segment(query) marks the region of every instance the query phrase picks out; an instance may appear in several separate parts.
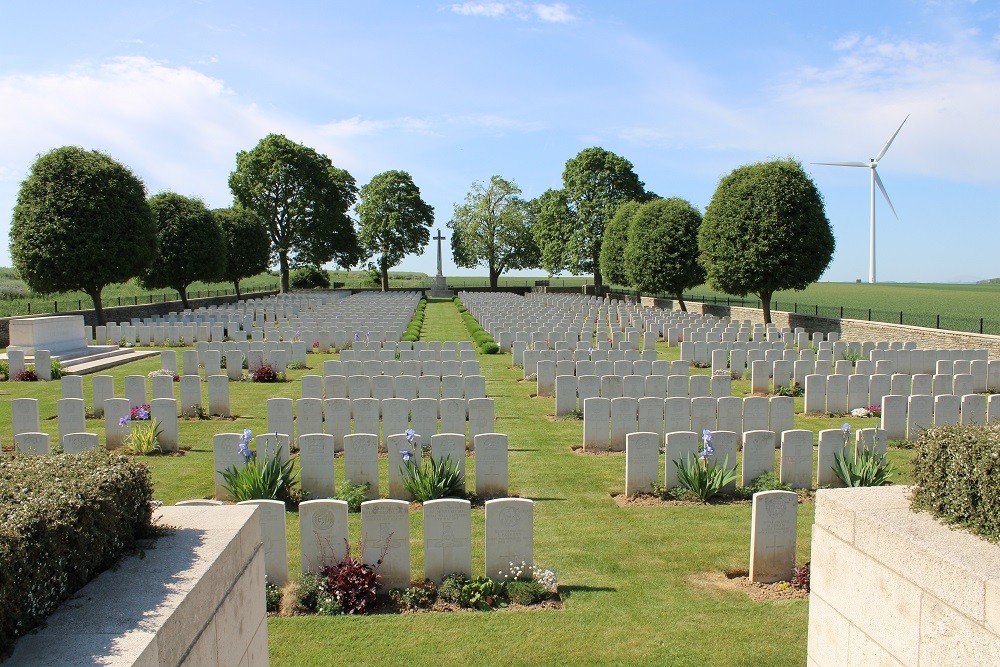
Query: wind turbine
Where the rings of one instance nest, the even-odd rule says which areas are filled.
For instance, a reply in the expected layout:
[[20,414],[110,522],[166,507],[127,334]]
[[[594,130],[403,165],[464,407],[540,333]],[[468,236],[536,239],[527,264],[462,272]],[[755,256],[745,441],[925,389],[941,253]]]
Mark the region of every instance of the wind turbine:
[[889,148],[908,118],[909,113],[894,133],[889,139],[878,154],[867,162],[850,162],[812,163],[820,165],[855,167],[866,167],[870,169],[870,234],[869,283],[873,285],[876,281],[875,258],[875,189],[877,185],[897,220],[898,216],[877,172],[877,165]]

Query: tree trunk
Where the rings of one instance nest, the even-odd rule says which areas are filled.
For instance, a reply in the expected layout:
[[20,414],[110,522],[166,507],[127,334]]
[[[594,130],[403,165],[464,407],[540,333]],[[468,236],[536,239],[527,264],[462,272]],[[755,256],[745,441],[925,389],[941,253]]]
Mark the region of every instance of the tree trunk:
[[388,291],[389,286],[388,269],[389,267],[383,262],[380,267],[381,281],[381,289],[383,292]]
[[764,325],[771,324],[771,298],[773,293],[770,291],[762,292],[758,295],[761,301],[764,320]]
[[280,282],[281,282],[280,291],[282,293],[287,293],[290,291],[289,280],[289,265],[287,251],[283,251],[279,253]]
[[500,275],[500,271],[491,265],[489,268],[489,274],[490,286],[492,290],[496,290],[498,285],[498,280]]
[[[96,317],[97,325],[102,326],[106,324],[101,297],[101,288],[91,288],[84,291],[91,297],[94,307]],[[104,341],[98,341],[99,344],[104,344]]]
[[599,268],[597,268],[597,264],[595,261],[594,278],[595,290],[598,295],[601,293],[603,285],[603,278]]
[[186,289],[187,285],[183,285],[176,288],[178,292],[182,302],[182,307],[188,310],[189,306]]
[[683,299],[682,291],[678,291],[676,294],[676,299],[682,312],[687,312],[686,304]]
[[234,286],[235,290],[236,300],[239,301],[241,297],[239,282],[238,278],[237,280],[234,281]]

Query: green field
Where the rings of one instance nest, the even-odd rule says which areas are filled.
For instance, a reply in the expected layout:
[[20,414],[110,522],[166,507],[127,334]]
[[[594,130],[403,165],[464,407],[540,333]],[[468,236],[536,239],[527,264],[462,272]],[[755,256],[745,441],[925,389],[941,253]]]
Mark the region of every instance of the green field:
[[[557,571],[565,603],[562,610],[512,612],[271,618],[268,625],[271,665],[289,665],[573,665],[780,666],[805,664],[808,605],[806,601],[755,602],[741,592],[716,588],[704,581],[748,565],[750,513],[749,505],[619,507],[612,495],[624,491],[624,455],[584,456],[571,449],[581,441],[582,422],[574,419],[553,420],[554,400],[534,398],[535,383],[520,381],[521,370],[512,368],[510,355],[478,356],[487,382],[487,394],[496,400],[496,429],[510,436],[510,493],[535,500],[535,561]],[[212,435],[219,432],[264,431],[266,420],[265,400],[274,396],[301,397],[300,379],[337,355],[309,355],[309,369],[289,371],[288,382],[279,384],[232,383],[231,394],[235,420],[180,420],[180,439],[187,452],[181,457],[149,457],[157,498],[167,503],[213,495]],[[433,301],[428,305],[422,338],[437,340],[466,340],[468,334],[452,301]],[[55,436],[59,383],[0,383],[5,398],[38,397],[43,430]],[[798,505],[798,561],[807,561],[814,505]],[[474,574],[483,574],[483,509],[475,509],[472,516]],[[411,512],[412,573],[417,577],[422,570],[422,515]],[[156,358],[112,369],[120,396],[126,375],[147,373],[160,365]],[[290,570],[295,577],[299,567],[297,512],[287,512]],[[912,450],[890,449],[890,457],[900,469],[897,482],[908,482]],[[797,428],[838,428],[845,420],[795,417]],[[0,441],[10,447],[10,407],[0,412]],[[659,358],[676,359],[679,350],[658,344]],[[352,543],[360,538],[358,515],[351,515]],[[103,435],[103,420],[88,420],[87,429]],[[734,383],[734,395],[745,395],[749,388],[746,381]],[[876,419],[851,419],[855,427],[876,425]],[[336,459],[337,480],[343,477],[343,459]],[[474,477],[474,459],[468,459],[469,484]],[[384,484],[388,471],[383,458],[381,472]],[[85,397],[90,398],[90,380],[86,380]]]

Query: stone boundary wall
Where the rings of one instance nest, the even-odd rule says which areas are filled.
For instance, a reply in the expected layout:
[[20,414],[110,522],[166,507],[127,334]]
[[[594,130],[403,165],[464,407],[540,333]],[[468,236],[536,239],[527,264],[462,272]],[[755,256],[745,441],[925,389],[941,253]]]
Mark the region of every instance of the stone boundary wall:
[[157,523],[173,529],[145,551],[144,557],[133,556],[98,577],[62,604],[49,618],[43,628],[18,639],[6,666],[94,664],[109,665],[184,665],[265,667],[269,664],[267,622],[264,595],[264,560],[259,509],[255,506],[214,506],[164,507],[157,511]]
[[966,532],[942,525],[927,513],[913,513],[909,508],[909,487],[891,486],[874,488],[818,490],[816,497],[816,512],[812,533],[807,666],[812,667],[841,667],[847,665],[902,665],[906,667],[939,667],[945,665],[1000,665],[1000,548]]
[[[105,306],[103,309],[106,321],[111,322],[129,321],[133,318],[143,318],[183,311],[182,301],[157,302],[146,304],[115,306]],[[0,348],[5,348],[10,344],[9,333],[9,324],[11,320],[29,317],[39,317],[47,315],[83,315],[86,328],[97,325],[96,312],[91,309],[86,310],[64,311],[57,313],[40,313],[0,318]],[[226,296],[208,297],[188,300],[190,308],[194,310],[203,307],[236,303],[235,294]],[[276,290],[254,292],[242,292],[241,300],[261,298],[279,294]]]
[[[780,329],[802,327],[806,332],[838,333],[843,340],[860,341],[883,340],[916,342],[921,349],[975,348],[988,350],[990,358],[1000,359],[1000,336],[951,331],[947,330],[871,321],[820,317],[772,310],[772,323]],[[764,324],[761,309],[691,302],[685,302],[689,312],[750,321],[754,324]],[[642,305],[677,310],[675,300],[641,297]]]

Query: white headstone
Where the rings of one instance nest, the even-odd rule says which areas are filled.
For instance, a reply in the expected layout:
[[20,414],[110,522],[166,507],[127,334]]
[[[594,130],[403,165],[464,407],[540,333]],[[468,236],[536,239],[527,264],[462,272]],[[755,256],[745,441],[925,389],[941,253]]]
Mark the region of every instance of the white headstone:
[[774,470],[774,433],[767,430],[744,431],[743,438],[742,469],[741,474],[741,486],[749,486],[758,477],[763,474]]
[[344,436],[344,470],[345,478],[355,485],[369,484],[367,496],[369,499],[379,497],[378,455],[378,435],[363,433],[356,433]]
[[98,449],[99,445],[99,436],[94,433],[81,432],[79,433],[69,433],[64,436],[62,440],[62,445],[64,453],[75,455],[87,451],[93,451]]
[[329,499],[302,501],[299,506],[301,564],[301,572],[318,572],[326,566],[338,563],[346,556],[348,535],[348,505],[346,501]]
[[310,433],[300,435],[298,440],[299,452],[299,463],[302,495],[309,499],[331,498],[336,494],[334,464],[334,440],[332,435],[321,433]]
[[287,538],[285,516],[285,503],[279,500],[243,500],[239,505],[256,505],[259,509],[261,518],[260,523],[265,565],[265,574],[269,583],[282,587],[288,581]]
[[625,490],[626,496],[633,496],[639,493],[652,493],[654,484],[659,482],[659,447],[661,439],[659,433],[647,432],[629,433],[626,439]]
[[796,429],[787,430],[780,435],[780,482],[795,488],[809,488],[811,484],[812,470],[813,435],[811,430]]
[[508,494],[508,437],[504,434],[492,433],[478,434],[474,439],[475,451],[475,459],[476,495],[480,497],[493,497]]
[[765,491],[753,495],[749,578],[753,582],[768,583],[791,580],[795,563],[797,524],[797,510],[798,498],[796,493],[789,491]]
[[362,540],[364,547],[362,561],[366,564],[374,566],[381,560],[378,570],[381,582],[381,591],[386,592],[393,588],[405,588],[409,586],[410,578],[410,569],[409,502],[401,500],[371,500],[361,504]]
[[492,579],[503,579],[504,575],[509,573],[511,564],[533,563],[533,501],[525,499],[505,498],[485,501],[485,574]]
[[423,504],[424,524],[424,578],[440,583],[444,577],[454,573],[460,573],[471,578],[471,504],[468,500],[452,499],[429,500]]

